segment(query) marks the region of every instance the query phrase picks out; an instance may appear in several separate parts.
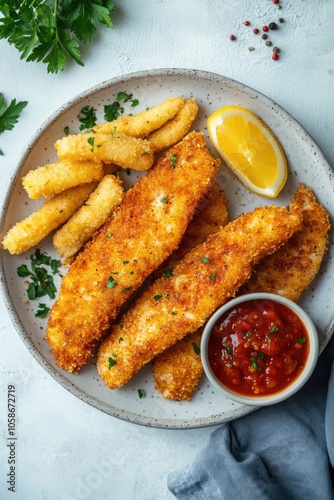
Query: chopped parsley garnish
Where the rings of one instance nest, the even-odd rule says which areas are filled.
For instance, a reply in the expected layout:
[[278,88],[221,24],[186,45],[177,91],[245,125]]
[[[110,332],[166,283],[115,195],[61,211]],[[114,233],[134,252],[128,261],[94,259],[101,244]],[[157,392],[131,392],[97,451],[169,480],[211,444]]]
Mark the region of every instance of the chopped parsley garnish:
[[224,347],[228,355],[231,355],[232,353],[232,349],[230,345],[225,345]]
[[111,357],[108,358],[108,369],[110,369],[116,365],[117,363],[117,361],[113,358],[117,357],[117,355],[113,353]]
[[132,286],[128,287],[122,290],[123,293],[129,293],[129,292],[132,288]]
[[124,339],[123,337],[119,337],[118,341],[119,341],[120,344]]
[[174,315],[178,314],[174,311],[173,310],[171,314]]
[[212,273],[209,277],[209,280],[213,280],[216,276],[216,273]]
[[162,294],[158,294],[154,296],[154,300],[157,301],[161,299],[162,298]]
[[297,339],[299,343],[303,344],[303,343],[307,342],[307,338],[303,337],[300,337]]
[[44,318],[48,313],[50,309],[50,308],[45,305],[47,304],[41,303],[38,304],[38,309],[36,314],[34,315],[37,317]]
[[91,151],[92,153],[94,150],[94,146],[95,138],[93,137],[89,137],[87,140],[88,143],[92,146]]
[[264,353],[259,352],[257,355],[258,359],[259,359],[263,360],[265,355]]
[[[35,253],[30,256],[31,262],[31,271],[25,263],[17,268],[18,277],[29,278],[27,290],[27,295],[29,300],[33,300],[33,299],[48,295],[52,299],[54,299],[57,291],[54,283],[53,276],[59,272],[60,260],[53,259],[45,253],[41,253],[39,249],[36,249]],[[43,304],[39,304],[40,309],[35,316],[44,317],[47,313],[47,307]],[[49,270],[50,267],[51,275]]]
[[117,283],[111,275],[108,279],[107,284],[107,288],[111,289],[115,287],[117,284]]
[[164,276],[167,277],[171,277],[173,273],[173,269],[171,268],[169,269],[167,269],[163,271]]
[[170,161],[171,167],[174,169],[176,166],[176,161],[178,157],[178,155],[174,154],[172,156],[171,154]]
[[168,202],[167,198],[163,197],[160,201],[165,204],[168,204]]
[[64,133],[67,137],[69,134],[69,126],[65,126],[63,130]]
[[261,370],[261,368],[256,361],[256,358],[255,357],[251,357],[250,360],[251,363],[253,368],[256,370]]
[[119,92],[117,95],[115,101],[110,104],[104,106],[104,119],[109,122],[117,119],[120,115],[124,113],[124,108],[122,105],[122,103],[130,102],[132,108],[136,107],[139,103],[138,99],[134,99],[132,94],[128,94],[125,92]]
[[210,259],[207,258],[203,256],[200,257],[200,258],[202,262],[206,264],[210,262]]
[[196,343],[197,342],[194,342],[191,344],[193,348],[196,355],[200,355],[200,349]]
[[140,399],[144,398],[145,396],[145,391],[142,389],[138,389],[138,394]]
[[276,326],[272,326],[269,331],[270,333],[274,333],[278,331],[278,327]]
[[107,235],[107,238],[111,238],[113,235],[110,231]]
[[88,105],[84,107],[83,107],[77,117],[79,121],[81,124],[79,128],[81,131],[86,129],[90,129],[94,127],[97,123],[96,109]]
[[[28,104],[27,101],[21,101],[17,103],[15,98],[12,100],[8,106],[6,106],[4,97],[2,93],[0,93],[0,134],[6,131],[12,130],[17,122],[24,107]],[[4,151],[0,150],[0,155],[3,156],[3,152]]]
[[271,340],[269,336],[266,336],[265,339],[266,342],[271,342]]

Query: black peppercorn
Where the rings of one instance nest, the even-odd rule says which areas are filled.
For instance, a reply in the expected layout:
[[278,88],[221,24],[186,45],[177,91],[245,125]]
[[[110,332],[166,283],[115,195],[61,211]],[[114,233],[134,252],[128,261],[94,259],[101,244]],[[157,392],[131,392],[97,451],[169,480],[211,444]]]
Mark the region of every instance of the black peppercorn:
[[278,29],[278,27],[276,23],[275,22],[271,22],[269,25],[269,29],[274,30]]

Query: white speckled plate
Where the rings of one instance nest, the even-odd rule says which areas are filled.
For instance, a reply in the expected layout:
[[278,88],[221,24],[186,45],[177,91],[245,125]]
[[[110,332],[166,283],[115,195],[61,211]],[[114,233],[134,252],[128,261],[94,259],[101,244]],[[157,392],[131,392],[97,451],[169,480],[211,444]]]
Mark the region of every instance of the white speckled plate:
[[[54,142],[63,135],[64,126],[69,126],[72,133],[78,131],[79,124],[77,116],[83,106],[90,105],[98,109],[99,117],[103,121],[103,105],[113,101],[119,91],[131,92],[141,102],[136,111],[152,106],[171,96],[192,96],[197,100],[200,110],[195,125],[195,129],[206,130],[206,118],[214,111],[224,105],[234,104],[246,107],[258,115],[274,132],[284,148],[289,163],[289,179],[284,189],[274,203],[281,205],[287,205],[300,181],[312,187],[318,199],[330,213],[334,214],[334,191],[333,172],[316,144],[300,125],[279,106],[266,97],[239,83],[219,75],[196,70],[164,69],[137,73],[115,78],[83,93],[67,103],[46,122],[35,134],[20,157],[14,173],[10,179],[2,202],[1,221],[1,237],[13,225],[36,209],[39,204],[28,199],[21,185],[21,178],[28,170],[56,160]],[[193,428],[218,424],[244,415],[254,410],[231,401],[217,394],[204,376],[191,402],[180,402],[166,401],[154,389],[150,365],[141,371],[124,388],[112,391],[104,386],[97,373],[94,361],[77,375],[68,374],[56,366],[44,337],[47,319],[36,319],[37,302],[47,302],[44,298],[27,304],[25,286],[22,279],[17,276],[16,270],[19,265],[29,262],[33,250],[14,257],[7,252],[1,251],[1,278],[3,295],[16,329],[29,350],[51,376],[72,393],[96,408],[118,418],[143,425],[164,428]],[[299,303],[309,314],[318,328],[320,340],[320,349],[323,350],[333,333],[334,321],[333,297],[334,288],[333,234],[331,231],[329,251],[324,260],[320,273],[310,288],[302,297]],[[269,201],[249,193],[225,170],[218,176],[228,197],[231,218],[260,204],[268,204]],[[58,259],[48,238],[37,247]],[[138,389],[144,389],[146,397],[139,399]],[[134,182],[137,178],[124,175],[125,181]]]

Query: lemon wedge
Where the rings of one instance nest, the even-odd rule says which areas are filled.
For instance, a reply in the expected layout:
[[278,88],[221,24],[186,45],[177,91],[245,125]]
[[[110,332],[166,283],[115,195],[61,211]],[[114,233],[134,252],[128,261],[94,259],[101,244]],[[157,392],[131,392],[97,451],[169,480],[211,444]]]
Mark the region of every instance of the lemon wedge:
[[267,125],[258,117],[248,109],[233,104],[222,108],[213,113],[207,120],[208,133],[211,142],[222,159],[244,186],[252,192],[267,198],[275,198],[285,185],[288,173],[287,162],[282,146]]

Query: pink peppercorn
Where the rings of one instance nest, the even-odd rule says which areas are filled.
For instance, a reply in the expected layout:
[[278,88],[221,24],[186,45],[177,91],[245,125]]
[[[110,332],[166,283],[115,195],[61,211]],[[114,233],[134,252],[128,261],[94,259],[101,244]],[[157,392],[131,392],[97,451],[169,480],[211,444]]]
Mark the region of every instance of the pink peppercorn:
[[250,24],[250,21],[246,20],[245,22],[244,20],[244,25],[247,26],[251,25]]
[[263,26],[262,29],[264,32],[268,32],[269,31],[269,27],[267,26]]
[[279,2],[279,0],[272,0],[274,4],[278,4]]
[[272,55],[272,59],[274,60],[278,60],[279,59],[279,55],[277,53],[273,53]]
[[258,34],[259,33],[259,29],[255,28],[253,31],[254,34]]
[[229,35],[231,36],[229,37],[231,41],[235,41],[236,40],[236,36],[232,34],[233,35]]

